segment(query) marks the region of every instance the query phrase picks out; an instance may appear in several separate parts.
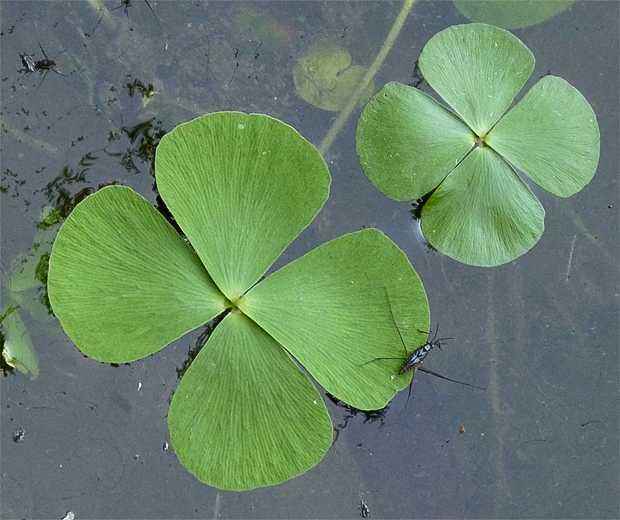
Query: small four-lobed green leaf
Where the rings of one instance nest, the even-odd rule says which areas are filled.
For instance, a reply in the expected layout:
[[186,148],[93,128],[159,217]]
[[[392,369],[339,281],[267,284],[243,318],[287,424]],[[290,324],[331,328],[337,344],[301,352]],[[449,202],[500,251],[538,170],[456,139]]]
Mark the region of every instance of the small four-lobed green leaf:
[[421,213],[421,230],[431,245],[455,259],[472,265],[493,266],[508,262],[528,251],[539,240],[544,228],[544,211],[541,204],[518,174],[517,169],[547,191],[563,197],[570,196],[586,186],[595,173],[598,162],[600,136],[594,111],[579,91],[560,78],[547,76],[538,81],[515,107],[508,110],[534,69],[534,56],[522,42],[507,31],[483,24],[471,24],[450,27],[431,38],[420,55],[419,66],[427,81],[455,112],[448,109],[418,89],[397,83],[389,83],[368,103],[359,121],[357,131],[357,150],[365,175],[383,194],[397,200],[413,200],[432,192]]

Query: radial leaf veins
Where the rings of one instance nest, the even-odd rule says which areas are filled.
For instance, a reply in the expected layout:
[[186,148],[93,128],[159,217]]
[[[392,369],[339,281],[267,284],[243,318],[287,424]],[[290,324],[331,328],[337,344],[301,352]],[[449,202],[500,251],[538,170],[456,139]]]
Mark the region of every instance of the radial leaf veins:
[[52,305],[65,330],[84,353],[101,361],[127,362],[149,355],[225,310],[229,311],[186,372],[172,400],[168,419],[172,444],[181,461],[199,480],[222,489],[240,490],[276,484],[300,474],[319,462],[331,444],[332,426],[322,397],[301,367],[334,395],[361,409],[380,408],[411,380],[411,373],[397,376],[401,361],[376,359],[382,357],[400,357],[424,344],[429,325],[428,305],[421,281],[400,249],[379,231],[368,229],[330,241],[257,283],[283,251],[315,217],[328,195],[330,177],[325,163],[314,147],[286,124],[266,116],[228,112],[208,115],[183,125],[166,135],[157,149],[156,180],[163,199],[188,240],[178,234],[151,203],[125,186],[106,187],[79,204],[60,230],[52,251],[48,284]]
[[540,79],[513,109],[509,109],[534,69],[534,57],[528,48],[508,31],[484,24],[470,24],[450,27],[438,33],[427,42],[419,58],[420,69],[428,83],[452,110],[412,87],[389,83],[371,99],[361,115],[357,129],[357,150],[364,173],[382,193],[395,200],[412,200],[430,194],[421,213],[421,228],[429,244],[458,261],[481,266],[493,266],[508,262],[527,252],[539,239],[544,229],[544,212],[541,205],[519,176],[518,171],[546,190],[563,197],[572,195],[586,186],[595,174],[599,158],[600,136],[594,111],[580,92],[561,78],[550,76]]

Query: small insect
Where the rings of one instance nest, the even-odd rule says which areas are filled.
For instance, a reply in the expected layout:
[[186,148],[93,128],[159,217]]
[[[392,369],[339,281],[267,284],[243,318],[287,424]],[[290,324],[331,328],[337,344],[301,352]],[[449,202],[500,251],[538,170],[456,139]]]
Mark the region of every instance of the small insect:
[[20,428],[13,432],[13,442],[18,443],[24,442],[23,441],[26,433],[24,429]]
[[441,345],[441,341],[450,340],[454,338],[442,338],[436,339],[438,328],[438,324],[433,339],[428,338],[426,343],[422,346],[410,353],[408,353],[402,336],[395,321],[393,313],[392,314],[393,320],[405,349],[407,356],[398,373],[400,375],[416,368],[422,368],[418,366],[423,362],[430,350],[436,347],[442,350]]
[[57,63],[56,61],[48,57],[40,43],[41,42],[37,42],[45,58],[41,60],[35,61],[30,55],[26,54],[20,55],[21,61],[25,68],[24,72],[29,73],[37,71],[46,71],[39,85],[42,83],[50,70],[59,75],[64,75],[56,69]]
[[[434,347],[438,347],[441,351],[441,341],[449,340],[454,338],[442,338],[436,339],[438,331],[438,324],[435,333],[431,340],[430,335],[425,344],[409,353],[403,338],[394,316],[387,288],[385,288],[386,295],[390,309],[391,315],[405,351],[405,357],[401,358],[396,358],[388,357],[375,359],[362,364],[362,366],[374,361],[386,359],[402,359],[404,361],[397,374],[401,375],[412,370],[415,371],[419,370],[443,379],[463,385],[485,390],[484,388],[474,385],[458,381],[447,377],[420,366],[428,354]],[[413,377],[409,386],[409,390],[406,407],[409,401],[412,389]]]
[[359,504],[358,508],[360,511],[360,516],[363,518],[369,518],[370,516],[370,510],[367,504],[362,500],[360,500],[360,506]]

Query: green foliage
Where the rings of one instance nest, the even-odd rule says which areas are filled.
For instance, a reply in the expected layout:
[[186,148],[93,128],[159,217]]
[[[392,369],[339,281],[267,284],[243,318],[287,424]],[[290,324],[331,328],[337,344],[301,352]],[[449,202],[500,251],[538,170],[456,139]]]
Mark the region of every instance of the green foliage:
[[433,192],[421,212],[421,230],[433,247],[458,260],[472,265],[493,266],[508,262],[528,251],[539,240],[544,228],[544,211],[540,203],[517,173],[516,168],[547,191],[563,197],[570,196],[586,186],[595,173],[599,155],[600,136],[594,111],[579,91],[560,78],[550,76],[542,77],[512,110],[507,111],[533,71],[535,58],[523,43],[507,31],[483,23],[449,27],[432,37],[420,55],[419,66],[427,81],[452,108],[454,113],[418,89],[390,82],[366,106],[357,127],[357,151],[365,174],[382,193],[397,200],[412,200]]
[[[17,368],[21,372],[28,374],[32,380],[39,376],[38,356],[31,338],[31,332],[26,324],[28,320],[42,323],[51,321],[51,312],[46,289],[48,266],[52,245],[63,218],[57,210],[51,206],[44,206],[38,218],[32,248],[28,254],[20,253],[12,260],[10,270],[2,279],[6,289],[2,291],[2,308],[6,310],[0,317],[0,335],[2,339],[2,349],[3,369]],[[53,336],[53,328],[47,323],[46,338]]]
[[469,21],[491,24],[506,29],[513,29],[531,26],[548,20],[573,4],[575,0],[497,0],[453,0],[456,7]]
[[13,307],[9,307],[6,313],[0,317],[1,330],[0,331],[0,338],[2,341],[2,352],[3,370],[5,365],[11,368],[16,368],[25,374],[29,374],[31,379],[36,379],[39,374],[39,367],[38,358],[27,328],[17,309]]
[[[337,46],[325,44],[320,44],[310,49],[299,61],[293,69],[293,75],[295,86],[300,97],[309,103],[325,110],[336,111],[343,109],[366,73],[366,68],[353,64],[349,52]],[[363,101],[367,101],[374,91],[374,85],[370,84],[367,90],[367,95]]]
[[59,232],[52,251],[48,281],[50,301],[65,331],[85,354],[105,362],[127,362],[152,354],[180,336],[225,312],[225,316],[185,374],[172,400],[168,419],[173,447],[184,465],[199,479],[218,488],[240,490],[276,484],[302,473],[320,461],[332,442],[332,425],[320,394],[296,363],[302,365],[329,393],[361,409],[381,408],[411,381],[411,373],[396,377],[399,362],[366,363],[380,357],[401,357],[403,348],[390,311],[390,302],[402,336],[412,349],[424,343],[430,312],[422,284],[403,252],[380,231],[368,229],[332,240],[257,283],[291,242],[309,225],[328,197],[330,178],[327,166],[314,147],[289,126],[263,115],[226,112],[207,115],[178,127],[163,138],[156,152],[156,180],[162,197],[192,246],[187,243],[146,199],[126,187],[106,187],[79,203]]

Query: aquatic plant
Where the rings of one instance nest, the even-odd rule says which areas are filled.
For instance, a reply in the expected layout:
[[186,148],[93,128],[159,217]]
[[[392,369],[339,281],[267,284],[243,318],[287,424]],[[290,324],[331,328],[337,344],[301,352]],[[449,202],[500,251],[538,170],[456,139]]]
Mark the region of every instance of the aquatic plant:
[[[321,44],[311,48],[299,61],[293,69],[293,76],[297,92],[304,100],[320,108],[332,111],[339,111],[345,107],[357,87],[365,76],[367,69],[359,65],[352,64],[351,54],[344,49],[334,45]],[[360,103],[367,101],[374,92],[374,85],[371,81],[367,88],[365,99],[360,99]]]
[[507,2],[503,0],[453,0],[455,7],[469,20],[473,22],[480,22],[507,29],[523,28],[541,23],[553,17],[573,4],[575,0],[519,0],[519,2]]
[[7,308],[6,312],[0,315],[0,326],[1,360],[3,373],[12,372],[14,368],[26,374],[30,374],[30,378],[34,380],[39,376],[39,366],[37,353],[33,344],[28,330],[16,307],[11,306]]
[[354,407],[367,410],[381,408],[412,380],[409,375],[396,376],[400,362],[366,363],[374,358],[403,356],[399,330],[408,346],[423,345],[429,325],[428,303],[422,284],[402,250],[378,230],[368,229],[333,239],[260,280],[291,242],[310,224],[328,197],[330,178],[328,168],[317,150],[288,125],[264,115],[223,112],[204,116],[181,125],[163,137],[156,153],[156,181],[161,196],[189,242],[184,240],[149,201],[125,186],[106,187],[79,203],[60,229],[51,254],[48,283],[50,302],[64,329],[84,354],[104,362],[129,362],[154,353],[181,336],[219,315],[225,315],[188,369],[174,395],[168,417],[172,445],[182,463],[199,479],[218,488],[240,490],[276,484],[302,473],[320,461],[332,442],[332,425],[321,395],[298,364],[332,395]]
[[31,379],[37,379],[40,370],[37,352],[32,341],[30,332],[24,319],[27,315],[33,321],[46,324],[46,337],[49,338],[55,334],[46,291],[48,263],[54,240],[64,218],[53,206],[43,206],[37,221],[37,228],[33,240],[33,246],[28,254],[20,253],[12,260],[10,271],[2,276],[5,289],[2,293],[2,303],[1,308],[5,310],[0,315],[0,342],[2,346],[3,369],[10,370],[15,368],[24,373],[29,374]]
[[545,190],[566,198],[582,189],[593,177],[598,163],[600,136],[594,111],[580,92],[561,78],[549,75],[541,78],[511,110],[507,110],[532,73],[535,59],[529,49],[517,38],[507,31],[483,24],[470,24],[446,28],[428,41],[419,58],[419,66],[428,83],[452,107],[452,111],[418,89],[397,83],[389,83],[368,103],[359,121],[357,131],[357,149],[361,164],[369,180],[385,195],[396,200],[413,200],[432,192],[421,212],[421,230],[431,245],[455,259],[472,265],[493,266],[508,262],[528,251],[539,240],[544,228],[544,208],[518,173],[517,169]]

